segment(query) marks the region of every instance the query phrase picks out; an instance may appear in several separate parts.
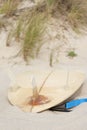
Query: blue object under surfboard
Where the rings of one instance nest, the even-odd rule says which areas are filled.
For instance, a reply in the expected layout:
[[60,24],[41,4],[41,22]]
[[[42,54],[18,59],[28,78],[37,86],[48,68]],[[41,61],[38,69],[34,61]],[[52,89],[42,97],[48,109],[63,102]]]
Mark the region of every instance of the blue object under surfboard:
[[80,99],[73,100],[69,102],[68,101],[65,105],[65,108],[70,109],[79,105],[83,103],[87,102],[87,98],[82,98]]

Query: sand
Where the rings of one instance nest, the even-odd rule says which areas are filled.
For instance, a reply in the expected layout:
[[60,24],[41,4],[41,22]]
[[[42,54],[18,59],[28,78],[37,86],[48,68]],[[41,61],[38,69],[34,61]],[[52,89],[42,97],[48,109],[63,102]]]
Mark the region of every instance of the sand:
[[[7,91],[9,87],[10,79],[7,71],[8,67],[14,74],[14,75],[19,72],[23,72],[28,70],[41,69],[47,70],[50,69],[57,69],[74,70],[78,70],[84,72],[86,75],[86,79],[84,84],[81,89],[75,97],[76,98],[85,97],[86,99],[87,95],[87,32],[80,34],[79,35],[74,33],[71,29],[61,31],[62,30],[60,27],[60,33],[65,36],[65,40],[61,38],[60,39],[60,40],[55,38],[57,30],[56,31],[52,31],[54,28],[54,26],[50,24],[49,29],[51,25],[51,30],[49,30],[50,35],[52,39],[48,38],[47,37],[46,43],[41,49],[39,56],[35,59],[30,61],[28,65],[26,65],[26,63],[21,55],[16,56],[17,54],[20,50],[20,44],[13,44],[9,47],[6,47],[6,43],[7,33],[5,30],[2,30],[0,34],[0,130],[51,130],[86,130],[87,128],[87,104],[85,103],[73,109],[73,111],[69,113],[57,112],[46,111],[42,113],[38,114],[26,113],[22,112],[19,108],[10,105],[7,99]],[[49,57],[50,51],[53,46],[56,47],[57,43],[62,43],[64,44],[63,48],[61,48],[59,53],[58,54],[54,54],[55,59],[54,57],[53,67],[49,67]],[[68,57],[67,56],[67,52],[70,48],[75,48],[75,52],[78,53],[76,57],[72,59]],[[50,43],[50,50],[46,48],[48,48],[48,47]],[[56,61],[56,57],[58,58],[58,62],[54,62]],[[51,22],[56,22],[56,20]],[[60,20],[59,23],[61,23]]]
[[[19,107],[11,106],[9,103],[7,99],[7,92],[9,85],[9,81],[10,81],[7,74],[6,74],[5,70],[0,69],[0,98],[0,129],[3,130],[29,130],[27,129],[34,130],[49,130],[47,129],[54,130],[68,130],[66,129],[75,130],[82,130],[82,129],[86,130],[87,128],[87,114],[86,116],[87,110],[87,105],[86,103],[82,104],[81,105],[77,107],[72,109],[72,112],[68,113],[60,112],[56,112],[46,111],[42,113],[36,114],[38,113],[25,113],[18,108]],[[75,98],[86,97],[87,95],[87,82],[86,80],[81,90],[79,91],[77,96],[75,96]]]

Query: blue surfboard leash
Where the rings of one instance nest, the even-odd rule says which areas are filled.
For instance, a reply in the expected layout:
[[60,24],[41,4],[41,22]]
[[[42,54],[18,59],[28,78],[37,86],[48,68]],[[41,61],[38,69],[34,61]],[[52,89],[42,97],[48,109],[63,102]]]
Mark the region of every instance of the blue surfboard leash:
[[67,109],[70,109],[79,105],[83,103],[86,103],[87,102],[87,98],[80,98],[82,99],[78,99],[70,101],[65,104],[65,108]]
[[64,104],[59,106],[59,105],[53,107],[48,110],[54,111],[67,112],[71,112],[73,110],[71,109],[83,103],[86,103],[87,102],[87,98],[80,98],[82,99],[78,99],[72,100]]

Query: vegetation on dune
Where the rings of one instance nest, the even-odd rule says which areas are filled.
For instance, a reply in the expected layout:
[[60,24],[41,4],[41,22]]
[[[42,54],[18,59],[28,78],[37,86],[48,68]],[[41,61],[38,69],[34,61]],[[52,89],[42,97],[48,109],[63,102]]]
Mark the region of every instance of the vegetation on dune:
[[[73,26],[76,27],[79,25],[77,24],[86,24],[87,22],[86,23],[87,19],[87,1],[85,0],[81,1],[83,0],[45,0],[37,4],[38,11],[47,11],[48,9],[48,13],[57,14],[57,13],[61,13],[61,18],[63,15],[66,16],[67,21]],[[16,11],[19,4],[21,0],[6,0],[2,2],[1,0],[2,4],[3,3],[1,7],[0,8],[0,14],[5,14],[7,16],[12,16],[15,12]]]
[[43,13],[39,12],[37,13],[36,9],[34,12],[33,10],[31,14],[27,13],[22,14],[21,18],[20,16],[19,18],[16,25],[15,29],[13,31],[11,30],[8,35],[7,42],[7,46],[11,45],[10,44],[11,39],[14,37],[16,38],[14,39],[18,42],[21,42],[22,44],[22,50],[23,54],[22,52],[25,61],[28,61],[29,56],[30,57],[34,58],[39,52],[37,51],[39,51],[42,44],[41,41],[45,28],[45,24],[46,20],[45,13],[41,12]]
[[22,31],[23,27],[23,22],[22,18],[19,18],[18,22],[17,20],[17,25],[15,30],[14,33],[15,39],[19,42],[21,37],[21,33],[23,30]]
[[36,52],[35,49],[36,51],[39,45],[40,47],[40,44],[41,38],[45,28],[44,25],[45,20],[44,22],[45,19],[44,14],[40,13],[36,14],[33,14],[33,15],[29,21],[28,22],[27,27],[25,31],[25,33],[23,45],[23,52],[24,58],[26,61],[28,56],[33,57],[34,57]]
[[9,0],[5,1],[2,5],[0,9],[0,14],[4,14],[8,17],[13,15],[16,10],[18,5],[18,1],[16,0]]
[[[16,16],[15,14],[18,10],[18,5],[20,4],[21,0],[1,0],[0,13],[0,14],[4,14],[4,16],[8,17],[15,16],[16,18],[15,23],[16,21],[16,27],[15,25],[9,32],[6,45],[9,46],[10,44],[11,38],[14,37],[14,38],[17,42],[21,42],[22,46],[22,52],[24,59],[24,60],[28,61],[28,57],[34,57],[38,52],[36,51],[39,51],[41,46],[41,40],[45,30],[45,24],[50,17],[57,18],[55,19],[62,17],[60,18],[64,18],[63,20],[67,21],[67,23],[69,23],[74,30],[87,24],[87,1],[85,0],[81,1],[83,0],[45,0],[41,2],[40,2],[34,7],[30,10],[26,10],[26,12],[18,13],[20,14]],[[53,57],[54,53],[53,50],[50,54],[50,66],[54,65],[53,64]],[[74,51],[69,51],[68,54],[69,57],[75,57],[76,55]],[[0,28],[3,28],[5,24],[1,18],[0,19]]]
[[5,28],[5,23],[6,25],[5,21],[4,21],[0,19],[0,29],[3,28]]
[[67,56],[71,58],[73,58],[77,56],[76,52],[73,50],[72,50],[68,52]]
[[65,16],[67,21],[68,21],[71,26],[71,27],[75,28],[79,26],[80,25],[85,25],[87,22],[87,12],[86,14],[87,10],[87,1],[85,0],[81,1],[83,0],[46,0],[47,6],[51,11],[52,14],[56,14],[57,17],[57,13],[61,13],[61,17],[64,16]]
[[86,14],[87,10],[87,1],[85,0],[81,1],[83,0],[72,0],[74,1],[70,0],[71,1],[67,0],[69,2],[66,2],[70,4],[68,5],[67,3],[68,11],[68,17],[67,18],[69,22],[74,28],[79,27],[79,25],[85,25],[87,22],[87,12]]
[[[76,27],[80,24],[86,24],[87,22],[86,23],[87,19],[87,1],[85,0],[81,1],[83,0],[45,0],[43,1],[39,3],[38,3],[37,7],[38,11],[45,11],[43,12],[47,11],[53,15],[56,14],[57,17],[57,13],[60,13],[61,15],[62,16],[60,17],[65,16],[67,21],[71,24],[72,27]],[[21,0],[6,0],[2,2],[1,0],[2,4],[3,3],[1,7],[0,8],[0,14],[5,14],[6,16],[10,16],[14,15],[15,11],[16,11],[19,4]]]

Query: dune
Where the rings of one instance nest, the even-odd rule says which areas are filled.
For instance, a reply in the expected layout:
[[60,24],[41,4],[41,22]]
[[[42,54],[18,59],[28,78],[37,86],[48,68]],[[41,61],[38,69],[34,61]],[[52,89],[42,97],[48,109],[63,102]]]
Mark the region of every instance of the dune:
[[[35,70],[37,69],[46,71],[55,69],[62,70],[74,70],[79,71],[85,73],[86,77],[86,79],[82,87],[74,97],[73,99],[83,98],[87,98],[87,32],[86,28],[79,34],[73,31],[72,29],[68,23],[63,21],[64,17],[59,19],[50,18],[52,20],[47,22],[47,29],[46,27],[47,34],[45,34],[42,42],[44,43],[39,52],[38,56],[33,59],[31,57],[28,63],[23,59],[23,56],[21,52],[21,47],[22,49],[21,43],[15,42],[12,41],[10,46],[6,46],[6,43],[10,26],[8,26],[5,30],[4,28],[0,29],[0,130],[53,130],[82,130],[82,129],[86,130],[87,128],[87,104],[85,103],[82,104],[72,109],[72,111],[68,113],[60,112],[53,112],[48,110],[38,114],[39,113],[26,113],[22,111],[17,107],[12,105],[8,102],[7,95],[10,82],[10,79],[8,73],[8,69],[10,69],[13,73],[15,75],[21,72],[29,71],[30,70]],[[22,1],[18,8],[18,10],[22,10],[26,8],[33,8],[36,4],[38,2],[27,1]],[[69,51],[73,51],[76,53],[76,57],[68,56]],[[10,22],[14,21],[15,18],[14,17],[9,19]],[[0,13],[0,18],[2,18],[2,16]],[[15,22],[14,22],[14,26],[15,26]],[[18,14],[19,16],[19,11]]]

